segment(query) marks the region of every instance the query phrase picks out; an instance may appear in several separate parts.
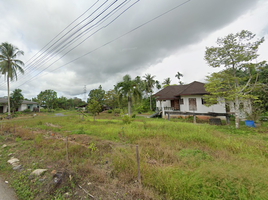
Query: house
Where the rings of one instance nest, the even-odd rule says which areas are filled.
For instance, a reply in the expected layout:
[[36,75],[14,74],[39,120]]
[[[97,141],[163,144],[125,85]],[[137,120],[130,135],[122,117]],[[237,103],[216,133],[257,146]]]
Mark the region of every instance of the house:
[[156,99],[156,105],[157,109],[162,111],[163,116],[165,115],[165,111],[178,111],[182,112],[201,113],[226,113],[225,102],[219,102],[216,104],[210,106],[206,106],[204,101],[203,96],[210,93],[205,90],[204,83],[195,81],[191,83],[184,85],[180,85],[168,86],[153,95]]
[[[29,110],[34,111],[35,108],[38,108],[38,103],[32,101],[24,100],[23,100],[17,111],[23,111],[27,109],[31,109]],[[7,103],[8,101],[7,97],[3,97],[1,98],[0,99],[0,113],[6,113],[8,111],[8,107]]]

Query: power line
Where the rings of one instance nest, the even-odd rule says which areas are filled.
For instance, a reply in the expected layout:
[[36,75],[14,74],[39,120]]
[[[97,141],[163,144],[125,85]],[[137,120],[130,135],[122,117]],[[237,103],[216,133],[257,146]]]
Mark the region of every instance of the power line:
[[[42,72],[50,67],[59,60],[69,53],[80,45],[84,42],[90,37],[97,33],[98,32],[102,29],[105,28],[111,24],[116,20],[124,13],[130,8],[136,4],[136,3],[140,1],[141,0],[138,0],[132,4],[118,15],[111,21],[106,25],[102,27],[96,31],[86,38],[81,42],[71,49],[64,54],[59,58],[52,63],[48,66],[43,69],[39,72],[33,77],[28,80],[22,84],[22,85],[36,77],[38,75],[42,73]],[[124,2],[127,2],[125,1],[119,5],[115,8],[112,10],[115,10],[119,8]],[[113,11],[109,12],[112,13],[112,12]],[[105,15],[104,19],[106,17]],[[21,86],[20,84],[19,88]]]
[[[51,72],[52,72],[61,68],[86,56],[96,51],[121,38],[127,35],[144,26],[161,17],[169,13],[190,2],[192,0],[188,0],[176,6],[153,18],[138,26],[123,34],[117,37],[112,40],[111,40],[100,46],[84,54],[68,62],[55,69],[50,71]],[[19,86],[19,87],[25,84],[26,83],[31,81],[33,79],[30,79]]]
[[[63,57],[71,51],[77,47],[81,44],[87,39],[98,32],[99,31],[104,28],[111,24],[113,22],[120,16],[136,3],[139,1],[140,0],[138,0],[122,12],[117,16],[110,22],[106,25],[96,31],[88,37],[81,42],[66,53],[54,62],[40,72],[38,74],[31,78],[31,79],[38,75],[39,74],[52,65]],[[100,21],[106,21],[106,20],[111,17],[108,15],[113,15],[116,10],[117,13],[117,9],[121,9],[121,7],[126,1],[126,0],[120,4],[106,15],[98,22],[94,25],[90,27],[92,27],[101,22],[102,23],[104,23]],[[91,28],[88,28],[83,32],[77,36],[77,37],[70,41],[73,42],[70,44],[70,42],[66,44],[68,45],[69,43],[70,45],[69,46],[75,42],[76,41],[72,41],[78,37],[83,36],[82,34],[89,30]],[[25,75],[23,79],[28,78]],[[61,50],[60,52],[66,49],[59,49]],[[58,49],[56,53],[59,51]],[[54,56],[52,57],[55,57],[55,53]],[[65,44],[64,48],[66,46]]]

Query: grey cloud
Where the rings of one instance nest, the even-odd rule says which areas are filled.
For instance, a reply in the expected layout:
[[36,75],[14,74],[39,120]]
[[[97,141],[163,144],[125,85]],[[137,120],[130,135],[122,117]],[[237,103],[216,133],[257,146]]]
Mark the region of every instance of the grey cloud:
[[[29,82],[22,87],[27,88],[35,87],[39,91],[47,89],[48,86],[69,96],[77,94],[81,86],[74,86],[77,84],[92,86],[101,84],[109,87],[113,79],[114,85],[119,79],[119,74],[129,73],[131,71],[140,71],[161,62],[165,58],[185,48],[189,45],[199,42],[209,34],[227,25],[256,6],[259,1],[245,0],[191,0],[190,2],[179,8],[161,17],[92,53],[54,72],[54,76],[49,76],[45,82],[36,85],[36,81]],[[40,49],[58,33],[95,1],[69,1],[57,0],[59,1],[12,0],[3,2],[3,6],[0,10],[4,16],[0,22],[1,28],[3,24],[4,32],[0,33],[0,37],[10,42],[21,40],[22,45],[27,47],[26,53]],[[161,0],[146,0],[138,3],[121,17],[108,27],[102,30],[88,40],[61,60],[60,64],[56,63],[48,71],[56,68],[86,53],[95,49],[142,24],[147,21],[185,1]],[[75,73],[75,76],[69,77],[64,75],[63,71],[69,71]],[[59,81],[67,79],[63,84]]]

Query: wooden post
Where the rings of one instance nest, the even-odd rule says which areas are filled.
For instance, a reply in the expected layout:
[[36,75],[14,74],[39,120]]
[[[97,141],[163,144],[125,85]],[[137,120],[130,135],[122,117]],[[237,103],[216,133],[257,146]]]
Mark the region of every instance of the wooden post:
[[66,158],[68,165],[69,163],[68,150],[68,136],[66,136]]
[[196,115],[194,113],[193,118],[193,123],[196,124]]
[[168,113],[168,121],[170,121],[170,113]]
[[138,181],[140,185],[141,183],[141,179],[140,170],[139,157],[138,145],[136,145],[136,149],[137,163],[137,171]]
[[226,124],[229,125],[230,123],[230,119],[229,115],[226,115]]
[[35,137],[33,133],[33,129],[31,129],[32,135],[33,136],[34,146],[36,146],[35,141]]

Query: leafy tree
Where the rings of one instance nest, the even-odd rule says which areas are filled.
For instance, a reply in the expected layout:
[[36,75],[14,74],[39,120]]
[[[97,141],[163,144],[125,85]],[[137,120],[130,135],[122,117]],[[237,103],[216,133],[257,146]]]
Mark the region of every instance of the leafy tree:
[[57,98],[56,102],[57,100],[57,104],[58,108],[65,109],[67,109],[67,98],[63,96],[62,96],[58,98]]
[[74,96],[73,103],[73,107],[77,107],[82,105],[86,103],[79,98],[75,97]]
[[98,113],[101,108],[101,107],[100,103],[93,98],[93,99],[90,100],[87,107],[88,111],[93,114],[93,121],[95,121],[95,117],[96,113]]
[[17,69],[22,75],[24,72],[22,66],[24,66],[24,63],[20,60],[17,59],[18,56],[23,55],[24,55],[24,52],[20,50],[16,47],[6,42],[0,45],[0,72],[6,76],[7,82],[8,102],[8,118],[10,118],[10,103],[9,84],[9,80],[13,81],[15,77],[16,81],[17,79]]
[[89,96],[89,101],[92,99],[94,99],[99,102],[102,107],[104,99],[105,92],[102,88],[101,84],[98,89],[95,89],[91,90],[88,96]]
[[12,92],[14,93],[11,93],[10,100],[11,109],[13,112],[14,113],[18,108],[21,104],[24,99],[24,98],[21,92],[23,91],[20,89],[16,89]]
[[176,72],[178,73],[174,76],[178,78],[180,86],[181,85],[183,85],[183,82],[181,81],[181,77],[183,77],[183,73],[182,75],[180,72]]
[[115,86],[115,90],[119,95],[119,99],[122,99],[122,97],[127,97],[128,101],[128,115],[131,116],[131,99],[137,99],[141,98],[141,93],[138,87],[138,84],[134,81],[136,80],[131,80],[130,74],[129,76],[128,74],[123,77],[123,81],[116,84],[118,85]]
[[105,105],[106,105],[113,108],[114,110],[117,106],[118,108],[119,102],[119,95],[114,91],[116,90],[110,90],[106,92],[104,96],[104,101]]
[[[210,66],[215,68],[218,67],[225,67],[225,69],[218,73],[214,73],[207,78],[206,90],[212,95],[207,96],[207,102],[213,102],[219,98],[223,98],[227,101],[231,102],[234,106],[235,110],[236,128],[239,128],[239,110],[240,104],[246,100],[258,98],[251,93],[257,85],[258,76],[255,76],[254,73],[261,67],[266,63],[264,61],[260,62],[256,62],[256,58],[258,57],[257,51],[260,45],[260,44],[264,42],[264,38],[259,39],[253,41],[255,35],[249,31],[244,30],[240,32],[235,34],[230,34],[223,38],[219,38],[217,41],[218,47],[207,47],[205,54],[205,59]],[[245,76],[239,75],[240,71],[241,72],[247,75]]]
[[145,90],[147,94],[150,93],[150,108],[152,111],[152,102],[151,100],[153,89],[156,84],[156,80],[154,80],[155,76],[153,76],[150,74],[145,74],[144,78],[145,78],[144,82],[145,84]]
[[155,84],[156,86],[156,87],[158,90],[161,89],[161,85],[159,81],[157,79]]
[[48,89],[50,90],[45,90],[43,93],[41,92],[42,93],[43,101],[45,104],[49,112],[49,108],[50,106],[52,110],[53,108],[53,104],[56,102],[54,102],[57,98],[57,94],[54,90]]
[[134,80],[136,82],[137,86],[139,89],[141,93],[146,92],[145,89],[146,91],[146,87],[144,82],[141,78],[140,76],[136,76]]
[[164,79],[163,84],[162,82],[163,87],[169,86],[171,84],[171,80],[168,76],[168,78]]

